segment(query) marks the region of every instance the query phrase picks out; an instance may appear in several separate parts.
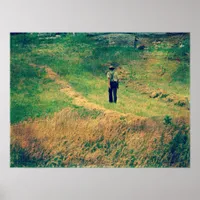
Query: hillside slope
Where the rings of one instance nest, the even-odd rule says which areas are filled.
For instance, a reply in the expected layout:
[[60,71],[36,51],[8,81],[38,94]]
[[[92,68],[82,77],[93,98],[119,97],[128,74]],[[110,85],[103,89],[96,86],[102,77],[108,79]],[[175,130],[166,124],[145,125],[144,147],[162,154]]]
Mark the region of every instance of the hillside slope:
[[[74,36],[70,34],[56,35],[52,37],[35,34],[25,34],[11,35],[11,167],[145,167],[189,167],[190,161],[190,146],[189,103],[190,99],[189,92],[190,83],[189,68],[189,34],[169,35],[148,35],[140,36],[137,47],[144,46],[142,50],[133,47],[134,34],[101,34],[90,36],[82,33]],[[119,100],[116,105],[108,103],[106,73],[110,63],[116,65],[120,80],[120,87],[118,92]]]

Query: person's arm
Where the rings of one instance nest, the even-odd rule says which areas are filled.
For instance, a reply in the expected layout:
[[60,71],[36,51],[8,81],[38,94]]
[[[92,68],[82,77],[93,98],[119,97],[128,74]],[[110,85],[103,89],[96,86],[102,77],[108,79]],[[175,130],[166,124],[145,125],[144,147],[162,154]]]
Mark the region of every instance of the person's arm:
[[110,88],[110,78],[108,78],[108,88]]
[[108,88],[110,88],[110,73],[108,71],[107,75],[108,81]]

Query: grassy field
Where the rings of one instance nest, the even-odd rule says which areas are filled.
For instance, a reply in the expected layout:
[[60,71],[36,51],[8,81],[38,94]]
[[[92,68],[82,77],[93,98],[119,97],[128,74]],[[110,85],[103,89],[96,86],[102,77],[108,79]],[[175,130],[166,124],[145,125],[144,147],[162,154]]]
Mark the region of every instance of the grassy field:
[[[72,34],[46,34],[29,33],[25,34],[11,34],[11,131],[11,167],[190,167],[190,48],[190,39],[189,34],[165,35],[139,35],[140,45],[144,44],[146,48],[142,50],[133,47],[134,34],[100,34],[90,35],[82,33]],[[118,104],[108,104],[108,94],[106,75],[110,63],[117,66],[120,82],[118,93]]]

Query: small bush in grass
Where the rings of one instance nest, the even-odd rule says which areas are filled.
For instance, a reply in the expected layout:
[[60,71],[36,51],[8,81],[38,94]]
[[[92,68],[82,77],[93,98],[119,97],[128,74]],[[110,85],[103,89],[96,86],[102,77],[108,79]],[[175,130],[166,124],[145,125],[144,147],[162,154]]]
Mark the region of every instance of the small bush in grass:
[[97,142],[96,147],[100,149],[103,148],[103,144],[102,144],[99,142]]
[[133,168],[134,166],[135,168],[134,164],[135,160],[136,160],[134,156],[131,156],[131,160],[129,166]]
[[168,148],[169,152],[168,159],[166,160],[170,161],[170,165],[175,165],[178,167],[188,167],[190,163],[190,146],[189,137],[187,134],[179,133],[177,134],[176,134],[172,141],[168,144]]
[[166,125],[172,125],[172,118],[169,116],[167,114],[164,118],[163,123]]

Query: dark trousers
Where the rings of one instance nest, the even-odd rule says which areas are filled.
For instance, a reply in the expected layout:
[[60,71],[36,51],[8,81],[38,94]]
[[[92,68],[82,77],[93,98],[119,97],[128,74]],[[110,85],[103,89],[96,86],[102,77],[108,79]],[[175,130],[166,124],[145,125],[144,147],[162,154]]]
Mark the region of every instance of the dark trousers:
[[117,103],[117,95],[118,83],[116,82],[111,82],[110,84],[110,88],[108,89],[109,95],[109,102],[112,102]]

